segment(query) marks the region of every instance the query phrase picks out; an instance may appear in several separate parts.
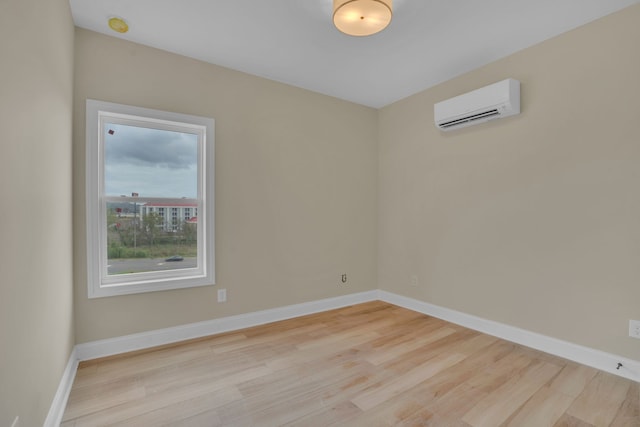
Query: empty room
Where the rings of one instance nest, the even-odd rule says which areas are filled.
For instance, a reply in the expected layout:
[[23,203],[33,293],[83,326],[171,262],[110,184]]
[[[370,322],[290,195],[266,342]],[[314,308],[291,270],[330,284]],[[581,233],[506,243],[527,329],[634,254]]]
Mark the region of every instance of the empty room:
[[640,426],[640,2],[636,0],[489,1],[355,0],[118,1],[108,0],[3,0],[0,4],[0,169],[2,206],[0,268],[0,427],[150,426]]

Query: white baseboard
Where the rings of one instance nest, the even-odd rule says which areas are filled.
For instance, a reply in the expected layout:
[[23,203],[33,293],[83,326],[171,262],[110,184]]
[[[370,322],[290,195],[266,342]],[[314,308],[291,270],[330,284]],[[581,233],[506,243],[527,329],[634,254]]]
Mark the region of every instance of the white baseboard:
[[[377,290],[348,295],[233,316],[130,335],[76,345],[75,353],[78,360],[88,360],[177,342],[241,329],[375,300],[380,300],[441,319],[475,330],[570,360],[635,381],[640,382],[640,361],[634,360],[515,327],[464,313],[385,291]],[[617,369],[619,363],[623,364],[621,368]]]
[[78,360],[75,346],[71,352],[70,356],[57,390],[44,423],[44,427],[57,427],[60,425],[77,370],[78,364]]
[[[640,361],[630,359],[591,348],[583,346],[508,325],[474,316],[407,297],[380,290],[377,298],[383,301],[438,318],[481,332],[532,348],[613,374],[635,381],[640,383]],[[616,370],[618,363],[622,364],[621,368]]]
[[76,353],[79,360],[88,360],[177,342],[241,329],[287,319],[320,312],[379,299],[377,291],[364,292],[282,307],[195,323],[108,339],[90,342],[76,345]]

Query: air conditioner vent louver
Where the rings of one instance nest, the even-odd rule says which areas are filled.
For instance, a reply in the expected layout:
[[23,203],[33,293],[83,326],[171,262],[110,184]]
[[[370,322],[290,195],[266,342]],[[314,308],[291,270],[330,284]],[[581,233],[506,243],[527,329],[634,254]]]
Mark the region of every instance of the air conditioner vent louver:
[[436,126],[442,130],[446,131],[481,123],[494,119],[520,114],[520,82],[511,78],[496,83],[438,103],[434,104],[434,117]]
[[494,116],[499,114],[498,109],[494,109],[481,113],[475,114],[466,118],[458,119],[442,123],[440,125],[441,128],[447,128],[458,125],[465,122],[469,122],[482,119],[486,117]]

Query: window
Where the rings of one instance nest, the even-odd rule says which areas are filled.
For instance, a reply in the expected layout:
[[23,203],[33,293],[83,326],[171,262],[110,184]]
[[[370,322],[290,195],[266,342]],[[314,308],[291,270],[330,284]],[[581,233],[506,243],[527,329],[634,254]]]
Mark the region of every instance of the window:
[[87,100],[86,109],[87,154],[86,159],[87,266],[88,276],[88,294],[90,298],[209,285],[215,284],[214,262],[214,119],[206,118],[91,100]]

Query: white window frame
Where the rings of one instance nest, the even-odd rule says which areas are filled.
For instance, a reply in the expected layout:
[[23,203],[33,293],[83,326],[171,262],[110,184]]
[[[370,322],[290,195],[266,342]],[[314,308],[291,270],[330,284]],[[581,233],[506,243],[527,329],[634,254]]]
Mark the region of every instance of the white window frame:
[[[88,297],[93,298],[213,285],[215,284],[214,225],[214,119],[87,99],[86,104],[86,211]],[[197,268],[189,268],[108,276],[107,263],[107,216],[104,174],[104,158],[103,123],[107,121],[165,130],[171,130],[198,134],[198,196],[197,211],[199,215],[197,225]],[[142,202],[146,198],[138,198]]]

